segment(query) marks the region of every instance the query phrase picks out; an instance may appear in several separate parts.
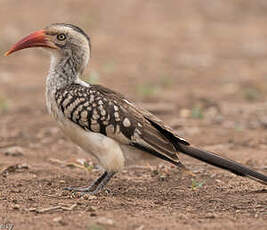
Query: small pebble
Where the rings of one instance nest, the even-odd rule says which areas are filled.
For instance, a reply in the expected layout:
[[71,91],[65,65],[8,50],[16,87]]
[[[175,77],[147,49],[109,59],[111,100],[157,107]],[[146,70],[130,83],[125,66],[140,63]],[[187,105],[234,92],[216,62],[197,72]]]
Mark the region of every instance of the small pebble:
[[95,221],[99,224],[108,225],[114,225],[114,221],[111,219],[104,217],[100,217]]
[[20,205],[16,204],[13,206],[13,209],[20,209]]

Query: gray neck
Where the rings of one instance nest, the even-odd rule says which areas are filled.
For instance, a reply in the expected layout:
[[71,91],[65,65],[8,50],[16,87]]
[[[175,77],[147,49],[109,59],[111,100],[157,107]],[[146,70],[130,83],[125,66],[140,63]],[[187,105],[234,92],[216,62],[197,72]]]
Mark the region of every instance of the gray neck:
[[60,58],[55,56],[51,56],[51,62],[49,71],[46,84],[47,88],[51,90],[55,89],[59,89],[64,87],[74,82],[78,79],[80,74],[79,68],[80,66],[78,62],[77,64],[77,60],[74,59],[73,56],[65,56],[64,58]]
[[[55,109],[57,107],[55,104],[55,92],[59,89],[63,88],[74,83],[77,83],[89,87],[89,85],[84,82],[80,80],[79,76],[81,75],[87,64],[89,59],[89,55],[79,56],[81,58],[77,59],[74,55],[67,55],[57,56],[56,54],[52,54],[50,67],[46,82],[46,102],[49,113],[57,117],[57,113]],[[86,52],[82,53],[86,55]]]

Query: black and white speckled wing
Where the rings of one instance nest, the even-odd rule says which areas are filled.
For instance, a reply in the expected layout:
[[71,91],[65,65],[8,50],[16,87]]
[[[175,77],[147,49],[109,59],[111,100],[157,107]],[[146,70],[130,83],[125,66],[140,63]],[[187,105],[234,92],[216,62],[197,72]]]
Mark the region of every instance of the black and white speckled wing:
[[95,85],[96,88],[105,95],[110,98],[112,98],[116,101],[122,102],[120,104],[124,107],[131,113],[136,115],[140,115],[138,117],[149,122],[149,123],[161,133],[169,139],[171,138],[172,139],[168,141],[174,142],[175,144],[180,143],[187,145],[189,145],[189,143],[185,140],[176,134],[176,133],[173,129],[168,126],[164,124],[164,122],[154,115],[146,110],[145,110],[130,102],[123,96],[120,94],[109,89],[99,85]]
[[57,91],[55,97],[57,105],[67,118],[78,125],[85,130],[100,133],[114,139],[122,144],[126,144],[131,145],[155,155],[163,159],[173,162],[179,162],[177,155],[177,143],[189,144],[186,141],[180,138],[168,127],[162,124],[162,122],[150,113],[144,110],[141,110],[127,100],[121,95],[99,85],[94,85],[87,87],[77,84],[73,84]]

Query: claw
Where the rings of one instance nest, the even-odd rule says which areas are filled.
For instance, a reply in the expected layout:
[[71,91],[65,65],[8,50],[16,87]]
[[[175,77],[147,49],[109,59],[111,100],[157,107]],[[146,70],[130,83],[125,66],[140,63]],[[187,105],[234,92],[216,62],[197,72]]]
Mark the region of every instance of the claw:
[[93,189],[89,186],[89,187],[84,188],[80,187],[66,187],[62,189],[64,190],[76,192],[80,192],[87,193],[95,192],[91,190]]
[[67,187],[62,189],[65,190],[75,192],[81,192],[83,194],[89,194],[93,195],[97,193],[102,190],[109,181],[111,178],[115,173],[116,172],[107,172],[105,171],[94,183],[89,186],[84,188],[80,187]]

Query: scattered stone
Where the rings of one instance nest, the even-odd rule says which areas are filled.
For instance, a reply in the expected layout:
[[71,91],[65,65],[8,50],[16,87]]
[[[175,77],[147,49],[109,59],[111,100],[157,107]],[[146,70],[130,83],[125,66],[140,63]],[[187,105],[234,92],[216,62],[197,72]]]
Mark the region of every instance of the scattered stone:
[[68,196],[69,194],[69,192],[65,190],[62,190],[61,192],[61,196]]
[[93,195],[87,194],[88,193],[85,194],[81,197],[85,200],[92,200],[97,199],[97,197]]
[[94,217],[98,215],[94,212],[91,212],[90,215],[92,217]]
[[79,192],[72,192],[70,196],[72,199],[78,199],[82,197],[82,194]]
[[63,219],[60,215],[59,217],[55,217],[53,220],[53,221],[62,225],[67,225],[67,223],[63,221]]
[[217,216],[214,214],[206,214],[208,215],[204,216],[205,218],[210,219],[215,219]]
[[20,205],[16,204],[13,206],[13,209],[17,209],[16,210],[20,209]]
[[7,156],[11,156],[15,157],[22,156],[24,155],[25,151],[24,149],[18,146],[14,146],[7,148],[4,152],[4,154]]
[[96,221],[96,223],[106,225],[114,225],[114,221],[111,219],[104,217],[99,217]]
[[218,179],[214,180],[218,183],[222,183],[224,182]]
[[58,222],[62,221],[62,217],[60,215],[59,217],[55,217],[53,220],[54,222]]
[[23,163],[24,164],[17,164],[9,166],[5,168],[0,171],[0,175],[6,176],[10,173],[13,173],[19,171],[24,171],[22,170],[27,169],[29,168],[27,164]]

